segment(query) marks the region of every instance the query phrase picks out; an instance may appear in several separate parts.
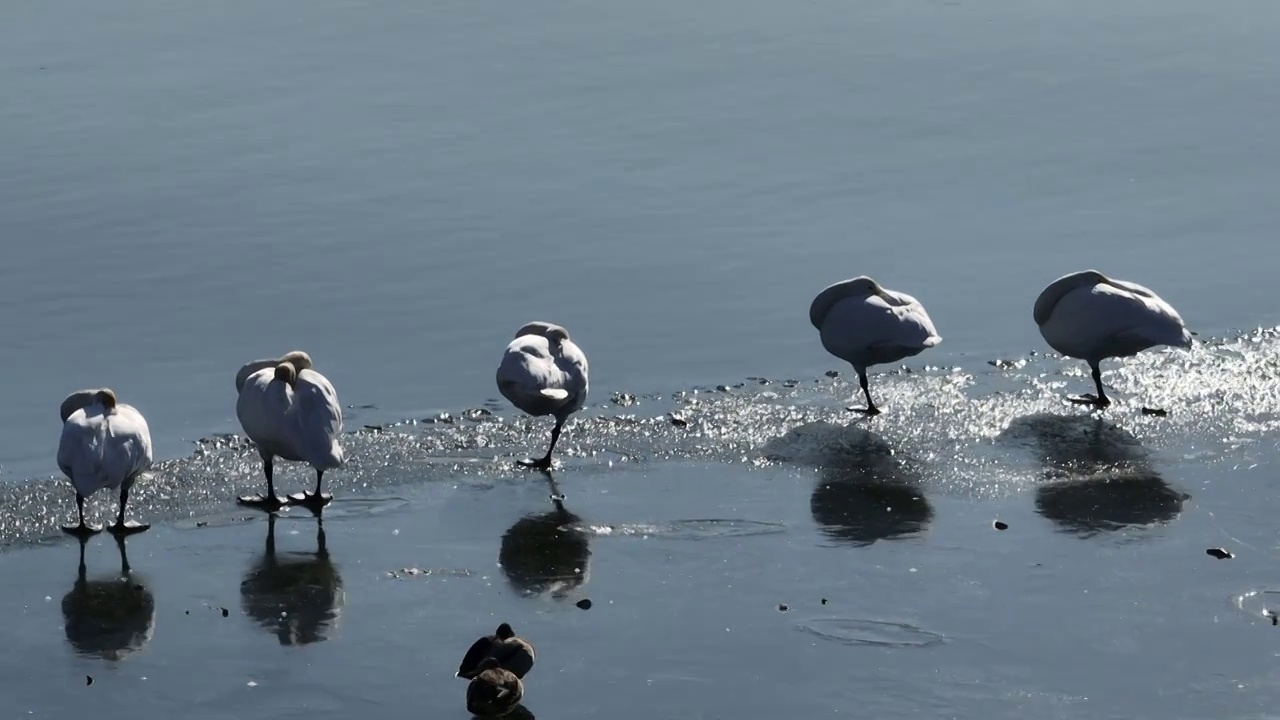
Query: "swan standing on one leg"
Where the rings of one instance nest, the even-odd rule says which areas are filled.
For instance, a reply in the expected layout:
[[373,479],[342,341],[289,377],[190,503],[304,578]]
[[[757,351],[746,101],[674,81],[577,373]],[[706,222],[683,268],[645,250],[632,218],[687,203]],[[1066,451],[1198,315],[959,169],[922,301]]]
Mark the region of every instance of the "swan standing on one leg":
[[1105,358],[1128,357],[1158,345],[1191,348],[1192,335],[1175,309],[1149,289],[1135,283],[1111,279],[1093,269],[1066,275],[1056,280],[1043,290],[1035,302],[1033,316],[1043,337],[1052,348],[1066,356],[1084,360],[1089,364],[1098,394],[1067,398],[1073,402],[1103,407],[1111,403],[1103,388],[1099,363]]
[[866,398],[867,409],[848,408],[871,416],[880,412],[870,396],[866,371],[869,366],[899,361],[940,343],[941,339],[923,306],[912,296],[886,289],[870,277],[860,276],[828,286],[817,295],[810,307],[810,321],[819,332],[823,347],[833,355],[850,363],[858,374],[860,386]]
[[553,415],[555,419],[550,445],[545,456],[537,460],[519,461],[527,467],[546,469],[552,466],[552,453],[561,433],[562,427],[570,415],[583,407],[588,395],[588,364],[586,356],[570,339],[568,331],[560,326],[544,322],[532,322],[521,327],[513,341],[507,346],[496,374],[497,384],[501,394],[517,408],[533,416]]
[[150,468],[153,462],[152,443],[147,423],[139,411],[130,405],[118,403],[114,391],[105,389],[83,390],[71,394],[60,405],[60,415],[63,425],[57,456],[58,465],[71,481],[75,489],[79,521],[77,525],[64,525],[63,530],[82,539],[100,531],[98,527],[86,524],[84,517],[84,502],[87,497],[104,488],[120,488],[120,504],[116,523],[108,528],[113,534],[122,535],[145,531],[150,525],[125,521],[129,490],[139,475]]
[[[240,496],[239,503],[274,511],[290,501],[318,509],[328,503],[333,496],[321,493],[323,472],[338,467],[344,462],[343,451],[337,440],[342,430],[341,407],[332,384],[321,374],[311,369],[311,360],[305,353],[294,351],[277,361],[265,360],[247,364],[237,375],[237,415],[245,432],[257,445],[267,481],[267,495]],[[275,494],[273,478],[273,461],[274,457],[306,462],[317,470],[316,492],[295,494],[286,499]]]

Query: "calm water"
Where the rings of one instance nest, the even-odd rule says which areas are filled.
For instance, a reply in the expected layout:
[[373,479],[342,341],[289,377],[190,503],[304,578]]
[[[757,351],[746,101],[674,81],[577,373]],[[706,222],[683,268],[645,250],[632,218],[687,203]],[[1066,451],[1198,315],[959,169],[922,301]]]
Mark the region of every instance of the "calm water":
[[[108,385],[147,414],[163,465],[138,497],[139,513],[158,521],[211,517],[214,528],[163,525],[131,543],[133,564],[154,583],[155,637],[121,666],[72,656],[57,607],[75,577],[75,546],[6,551],[5,576],[31,578],[0,601],[26,616],[2,690],[45,716],[116,700],[149,718],[191,706],[198,717],[348,714],[358,709],[462,711],[454,656],[497,616],[510,617],[545,648],[530,686],[530,711],[553,717],[707,717],[866,712],[878,716],[1259,717],[1276,705],[1275,638],[1252,591],[1273,586],[1278,338],[1249,328],[1277,326],[1279,116],[1280,7],[1270,2],[883,3],[657,2],[187,4],[22,2],[0,8],[0,237],[0,365],[9,375],[0,427],[0,539],[23,546],[48,536],[70,507],[66,484],[54,480],[55,406],[70,389]],[[352,465],[332,478],[344,499],[325,520],[346,596],[339,637],[271,655],[249,608],[226,619],[199,611],[201,601],[235,607],[241,576],[260,553],[265,520],[229,524],[228,497],[259,482],[244,448],[192,442],[236,429],[232,377],[244,360],[307,349],[348,404],[347,427],[389,426],[350,438]],[[527,599],[496,578],[494,543],[547,495],[506,463],[545,441],[545,429],[493,404],[498,421],[388,426],[488,403],[498,354],[516,328],[532,318],[564,323],[592,359],[594,408],[567,434],[566,490],[591,545],[593,611]],[[1123,404],[1100,425],[1054,400],[1086,382],[1079,366],[1043,357],[1004,371],[985,363],[1045,349],[1029,315],[1034,295],[1053,277],[1085,266],[1146,283],[1175,305],[1205,344],[1107,368]],[[825,284],[865,272],[927,304],[945,341],[901,375],[875,379],[888,415],[843,432],[842,399],[853,394],[805,319],[809,300]],[[410,564],[473,571],[416,584],[383,582],[384,571]],[[290,694],[270,701],[244,694],[253,672]],[[105,537],[90,546],[91,573],[111,570],[114,551]],[[121,676],[64,695],[67,680],[98,671]],[[748,533],[684,521],[710,518],[766,523]],[[218,659],[207,681],[190,674],[189,652]],[[773,382],[695,395],[754,375]],[[1240,555],[1215,562],[1202,551],[1223,544]],[[608,404],[619,390],[642,398],[635,408]],[[1167,419],[1140,415],[1141,403],[1169,408]],[[692,419],[687,429],[662,419],[673,408]]]

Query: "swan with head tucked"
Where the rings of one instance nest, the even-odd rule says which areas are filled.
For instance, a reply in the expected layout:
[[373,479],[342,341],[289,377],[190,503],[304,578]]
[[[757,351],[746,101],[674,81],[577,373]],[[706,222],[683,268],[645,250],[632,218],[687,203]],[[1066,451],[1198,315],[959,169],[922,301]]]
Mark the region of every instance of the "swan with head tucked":
[[866,371],[869,366],[895,362],[913,356],[942,342],[932,321],[919,301],[907,294],[886,289],[870,277],[860,276],[827,286],[812,301],[809,314],[811,323],[819,331],[823,347],[833,355],[850,363],[856,372],[867,403],[867,409],[848,408],[871,415],[880,413],[870,396]]
[[150,525],[124,521],[129,491],[136,479],[153,465],[152,443],[147,423],[141,413],[130,405],[119,403],[113,390],[104,388],[74,392],[61,403],[60,414],[63,424],[57,457],[59,467],[75,487],[79,524],[63,526],[65,532],[83,538],[98,532],[100,528],[87,524],[84,518],[84,502],[87,497],[104,488],[120,488],[120,503],[116,524],[108,528],[113,534],[121,535],[145,531]]
[[1103,388],[1099,363],[1106,358],[1128,357],[1150,348],[1162,345],[1191,348],[1192,335],[1175,309],[1148,288],[1131,282],[1112,279],[1095,270],[1086,270],[1059,277],[1041,292],[1034,305],[1033,316],[1043,337],[1052,348],[1066,356],[1084,360],[1089,364],[1098,394],[1067,398],[1073,402],[1104,408],[1111,403]]
[[533,416],[552,415],[555,419],[549,448],[542,459],[520,462],[529,467],[546,469],[551,467],[552,453],[561,433],[563,425],[570,415],[584,406],[588,392],[588,363],[585,354],[571,341],[568,331],[559,325],[543,322],[532,322],[521,327],[505,350],[496,375],[497,384],[501,394],[517,408]]
[[[267,482],[267,495],[240,496],[239,503],[274,511],[287,502],[299,503],[317,511],[329,502],[333,496],[321,492],[324,471],[342,466],[345,455],[338,439],[342,431],[342,412],[335,390],[326,377],[313,369],[310,357],[306,353],[294,351],[277,360],[262,360],[247,364],[238,372],[236,382],[239,394],[236,409],[243,429],[258,448]],[[276,495],[273,480],[273,461],[275,457],[309,463],[316,471],[316,484],[314,493],[298,493],[283,499]]]

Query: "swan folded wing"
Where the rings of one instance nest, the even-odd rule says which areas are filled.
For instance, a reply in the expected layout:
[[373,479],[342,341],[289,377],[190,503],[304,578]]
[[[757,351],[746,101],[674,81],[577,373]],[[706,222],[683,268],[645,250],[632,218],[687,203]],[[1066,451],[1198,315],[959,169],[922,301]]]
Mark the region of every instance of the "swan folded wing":
[[1107,357],[1125,357],[1157,345],[1190,346],[1190,336],[1175,310],[1153,293],[1135,284],[1118,281],[1106,281],[1091,285],[1079,286],[1061,296],[1054,306],[1048,320],[1041,325],[1041,333],[1054,349],[1066,355],[1096,362]]
[[300,372],[295,387],[290,413],[296,440],[295,447],[308,463],[320,469],[336,468],[344,462],[343,451],[338,441],[343,425],[341,409],[335,390],[323,375],[309,370]]
[[1116,282],[1122,287],[1117,288],[1101,285],[1094,290],[1106,298],[1111,309],[1111,337],[1109,343],[1111,352],[1118,357],[1129,356],[1155,346],[1191,347],[1192,337],[1178,313],[1171,306],[1149,290],[1136,284]]
[[568,385],[568,378],[551,354],[548,341],[543,337],[526,335],[516,339],[507,347],[496,374],[497,384],[502,395],[523,411],[536,415],[550,414],[572,400],[572,390]]
[[242,387],[236,403],[237,416],[245,433],[258,444],[278,447],[287,444],[291,441],[286,424],[286,416],[293,401],[293,391],[286,382],[274,383],[274,366],[261,369],[248,377]]
[[561,409],[575,412],[585,405],[589,390],[589,371],[587,358],[577,345],[565,339],[559,346],[559,352],[555,359],[555,364],[561,373],[561,387],[567,391],[569,401],[566,407]]
[[555,324],[542,321],[535,321],[526,324],[517,331],[515,337],[518,339],[525,336],[531,336],[547,338],[569,339],[568,331],[563,327]]
[[150,469],[153,463],[153,452],[151,436],[145,418],[132,406],[120,404],[106,418],[108,441],[108,449],[104,463],[106,470],[113,477],[129,478]]
[[897,293],[899,303],[895,305],[887,303],[891,311],[897,318],[899,326],[899,342],[907,347],[914,347],[922,350],[939,344],[942,339],[937,333],[935,326],[922,304],[909,295]]
[[273,369],[280,362],[279,359],[263,359],[247,363],[240,368],[235,377],[235,384],[237,393],[242,392],[245,385],[250,377],[260,371],[266,369]]
[[148,428],[140,413],[128,405],[120,405],[108,415],[103,414],[101,407],[93,407],[89,413],[82,409],[74,413],[63,426],[57,457],[59,467],[71,480],[81,495],[88,495],[106,487],[117,487],[125,480],[150,468],[153,460],[151,441]]
[[1153,320],[1150,324],[1152,332],[1156,332],[1161,339],[1160,344],[1190,347],[1192,337],[1179,313],[1167,302],[1150,289],[1136,283],[1112,280],[1110,283],[1132,294],[1135,300],[1141,302]]
[[874,296],[863,298],[850,297],[840,301],[829,310],[821,328],[821,341],[828,351],[858,367],[863,367],[896,361],[916,354],[940,342],[930,318],[918,302],[897,304],[902,301]]
[[569,340],[565,340],[560,345],[560,350],[557,365],[567,373],[579,376],[585,385],[589,370],[588,361],[586,355],[576,344]]
[[88,495],[103,486],[100,479],[102,464],[102,459],[106,436],[106,430],[99,413],[91,419],[82,408],[73,413],[63,425],[57,456],[58,466],[73,483],[81,494]]
[[94,388],[96,389],[85,389],[76,391],[68,395],[60,405],[60,415],[61,421],[65,423],[74,412],[78,410],[87,408],[97,402],[97,396],[103,389]]

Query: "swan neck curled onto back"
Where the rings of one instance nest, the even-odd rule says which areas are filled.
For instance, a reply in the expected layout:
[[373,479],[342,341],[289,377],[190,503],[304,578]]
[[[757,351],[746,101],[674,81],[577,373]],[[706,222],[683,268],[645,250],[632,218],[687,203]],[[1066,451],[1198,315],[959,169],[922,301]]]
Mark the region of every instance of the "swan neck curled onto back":
[[240,368],[235,377],[236,391],[240,392],[249,377],[260,370],[274,368],[283,363],[288,363],[298,371],[314,368],[311,357],[304,351],[297,350],[289,352],[277,359],[266,359],[258,360],[247,363]]
[[1104,358],[1130,356],[1149,348],[1161,345],[1188,348],[1192,343],[1192,336],[1177,311],[1150,289],[1139,284],[1110,278],[1094,269],[1064,275],[1048,285],[1038,297],[1033,308],[1033,317],[1047,343],[1060,353],[1096,364]]
[[532,322],[521,327],[515,338],[506,348],[496,376],[500,393],[516,407],[533,416],[554,415],[560,422],[584,406],[589,388],[589,371],[586,356],[570,338],[568,331],[561,326],[544,322]]
[[344,462],[344,453],[338,441],[343,427],[341,407],[332,384],[319,372],[309,369],[298,369],[290,362],[280,362],[273,367],[268,366],[249,375],[243,384],[237,403],[237,415],[246,433],[258,446],[263,457],[276,456],[295,461],[304,461],[320,470],[337,468]]
[[809,312],[810,322],[820,333],[823,346],[832,354],[848,362],[861,373],[869,366],[897,361],[915,355],[942,342],[933,323],[921,303],[910,295],[885,288],[869,276],[860,276],[825,287],[813,300]]
[[78,493],[86,497],[103,488],[117,488],[151,467],[153,462],[152,443],[148,425],[140,412],[130,405],[118,403],[115,393],[106,388],[78,391],[68,396],[59,407],[63,425],[57,456],[58,466],[71,480]]

